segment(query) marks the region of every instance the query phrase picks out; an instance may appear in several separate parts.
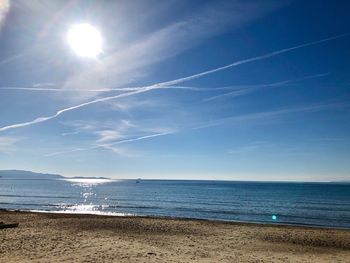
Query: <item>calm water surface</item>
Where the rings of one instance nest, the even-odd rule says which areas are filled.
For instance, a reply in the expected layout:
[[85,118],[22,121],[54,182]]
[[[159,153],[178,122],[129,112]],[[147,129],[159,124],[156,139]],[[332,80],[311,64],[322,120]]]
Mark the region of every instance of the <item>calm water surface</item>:
[[297,224],[306,225],[350,228],[350,184],[281,183],[237,182],[210,181],[152,180],[143,180],[138,183],[134,180],[121,180],[117,181],[107,180],[24,180],[0,179],[0,208],[9,209],[59,212],[127,215],[164,216],[218,220]]

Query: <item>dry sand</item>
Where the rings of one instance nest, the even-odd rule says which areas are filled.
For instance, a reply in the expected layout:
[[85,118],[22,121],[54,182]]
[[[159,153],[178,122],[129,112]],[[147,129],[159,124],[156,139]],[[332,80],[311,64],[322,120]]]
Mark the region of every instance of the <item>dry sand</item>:
[[268,225],[215,222],[196,220],[188,220],[130,217],[112,217],[88,215],[50,214],[0,211],[0,220],[6,223],[15,222],[20,222],[19,228],[4,229],[0,230],[0,262],[8,263],[13,262],[350,262],[350,231],[329,229]]

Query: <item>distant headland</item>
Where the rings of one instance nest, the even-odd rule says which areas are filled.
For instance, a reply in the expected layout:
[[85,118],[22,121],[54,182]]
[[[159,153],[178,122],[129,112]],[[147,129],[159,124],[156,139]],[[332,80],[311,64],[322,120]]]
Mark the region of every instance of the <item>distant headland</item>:
[[30,171],[20,170],[0,170],[0,178],[3,179],[68,179],[66,178],[74,179],[109,179],[111,178],[101,177],[85,177],[81,176],[71,177],[66,177],[58,174],[40,173]]

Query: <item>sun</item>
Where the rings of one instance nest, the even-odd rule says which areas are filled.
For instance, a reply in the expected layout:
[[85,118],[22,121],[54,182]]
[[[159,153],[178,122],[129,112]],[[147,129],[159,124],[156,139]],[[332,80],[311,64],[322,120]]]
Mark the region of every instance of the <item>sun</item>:
[[87,23],[83,23],[81,24],[77,24],[72,26],[68,31],[67,36],[67,40],[69,45],[72,49],[76,55],[87,58],[96,58],[102,51],[102,38],[99,30],[95,27]]

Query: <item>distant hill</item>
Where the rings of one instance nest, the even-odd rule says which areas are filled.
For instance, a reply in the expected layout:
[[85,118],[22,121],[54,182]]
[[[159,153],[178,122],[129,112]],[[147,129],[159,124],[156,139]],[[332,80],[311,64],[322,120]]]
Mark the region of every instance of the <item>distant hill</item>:
[[3,179],[55,179],[64,178],[63,176],[55,174],[40,173],[30,172],[32,171],[16,170],[0,170],[0,178]]
[[61,175],[56,174],[40,173],[22,170],[0,170],[0,179],[60,179],[64,178],[67,179],[109,179],[111,178],[101,177],[82,177],[78,176],[74,177],[65,177]]

